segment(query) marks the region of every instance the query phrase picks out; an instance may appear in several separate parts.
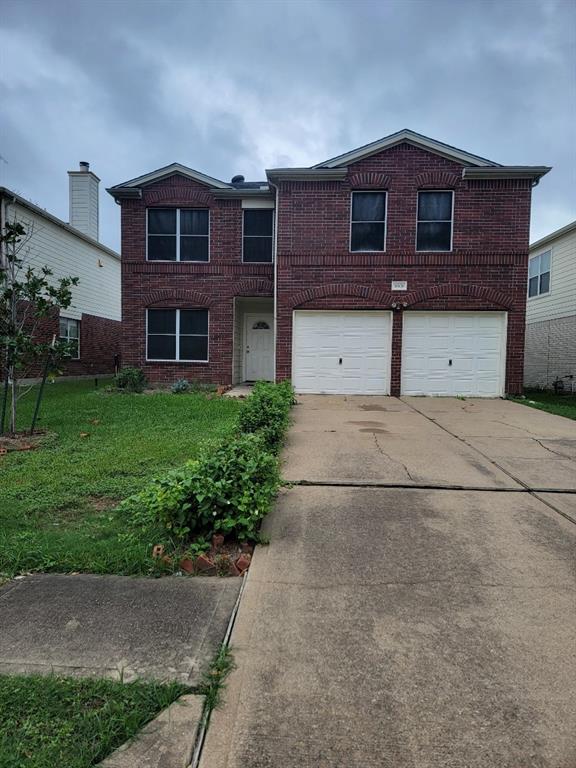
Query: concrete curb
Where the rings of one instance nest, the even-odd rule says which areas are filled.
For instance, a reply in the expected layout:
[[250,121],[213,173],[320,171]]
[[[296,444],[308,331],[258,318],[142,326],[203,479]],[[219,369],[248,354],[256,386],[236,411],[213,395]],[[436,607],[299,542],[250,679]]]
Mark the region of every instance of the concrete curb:
[[98,768],[187,768],[191,761],[198,728],[202,718],[204,697],[192,694],[181,697],[146,726],[131,740],[122,745],[100,764]]

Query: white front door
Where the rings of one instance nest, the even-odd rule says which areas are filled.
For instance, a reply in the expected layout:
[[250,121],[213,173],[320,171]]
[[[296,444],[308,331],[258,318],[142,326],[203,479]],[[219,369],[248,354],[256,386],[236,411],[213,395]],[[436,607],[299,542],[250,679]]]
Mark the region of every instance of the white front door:
[[245,314],[245,353],[244,378],[248,381],[268,380],[274,381],[274,356],[273,351],[274,339],[272,314]]
[[428,312],[406,311],[403,316],[402,373],[402,395],[497,397],[504,394],[504,383],[506,342],[506,312]]
[[294,312],[293,331],[292,381],[298,393],[352,394],[389,394],[391,346],[391,313],[387,311],[314,311],[298,310]]

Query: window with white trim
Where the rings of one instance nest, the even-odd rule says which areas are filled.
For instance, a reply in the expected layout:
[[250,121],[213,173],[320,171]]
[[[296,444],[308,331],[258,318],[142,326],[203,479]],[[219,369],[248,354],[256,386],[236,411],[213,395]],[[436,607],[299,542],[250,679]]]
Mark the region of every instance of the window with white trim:
[[417,216],[417,228],[416,251],[442,251],[447,252],[452,250],[453,191],[449,190],[418,191]]
[[550,291],[550,277],[551,251],[547,251],[529,259],[528,288],[528,297],[533,297],[549,293]]
[[147,259],[165,261],[209,262],[209,209],[149,208],[147,212]]
[[69,344],[70,355],[71,359],[80,359],[80,320],[63,317],[59,317],[59,341]]
[[247,263],[271,263],[273,259],[273,225],[274,209],[244,209],[243,214],[243,261]]
[[387,194],[383,191],[360,191],[352,193],[351,217],[350,252],[375,251],[384,251],[386,238],[386,220]]
[[208,309],[147,309],[147,360],[168,361],[203,362],[208,361]]

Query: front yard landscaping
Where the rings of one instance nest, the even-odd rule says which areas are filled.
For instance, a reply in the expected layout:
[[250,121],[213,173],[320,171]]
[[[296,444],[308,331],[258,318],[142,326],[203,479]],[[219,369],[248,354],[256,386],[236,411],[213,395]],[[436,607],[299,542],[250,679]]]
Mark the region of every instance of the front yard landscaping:
[[[90,382],[60,382],[47,386],[38,427],[49,431],[44,444],[31,451],[16,451],[0,456],[0,574],[10,576],[27,571],[81,571],[97,573],[148,574],[153,567],[148,546],[136,541],[122,541],[119,536],[125,529],[125,519],[113,509],[121,499],[139,490],[153,478],[197,455],[202,445],[213,444],[234,433],[241,405],[236,400],[200,394],[174,395],[170,393],[138,394],[108,394]],[[21,409],[22,428],[29,424],[35,393],[31,393],[23,402]]]
[[518,398],[516,401],[531,407],[568,418],[576,420],[576,395],[569,394],[563,395],[558,395],[553,392],[547,391],[525,391],[525,398]]
[[132,737],[148,722],[185,692],[185,687],[177,683],[165,684],[135,682],[128,684],[106,680],[47,677],[0,676],[0,768],[88,768],[95,765],[116,748]]

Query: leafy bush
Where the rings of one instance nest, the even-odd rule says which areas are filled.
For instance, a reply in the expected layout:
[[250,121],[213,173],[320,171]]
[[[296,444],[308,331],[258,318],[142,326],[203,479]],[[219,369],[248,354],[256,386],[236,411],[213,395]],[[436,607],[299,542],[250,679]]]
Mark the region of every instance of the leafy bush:
[[227,534],[233,534],[240,540],[256,538],[259,521],[267,514],[280,485],[280,479],[277,459],[267,449],[261,436],[247,434],[216,447],[205,447],[198,458],[152,482],[147,488],[122,502],[118,509],[128,515],[135,535],[141,540],[142,535],[152,537],[148,543],[171,542],[174,546],[193,537],[208,536],[217,531]]
[[190,391],[190,383],[185,379],[179,379],[171,385],[171,393],[176,394],[186,393]]
[[147,383],[143,370],[135,367],[123,367],[114,378],[114,385],[116,388],[126,392],[132,392],[141,393],[144,389]]
[[242,433],[255,433],[260,435],[268,449],[274,452],[278,452],[289,425],[289,417],[290,409],[294,402],[294,391],[290,382],[286,381],[278,384],[266,382],[257,382],[250,397],[246,401],[240,414],[239,426]]

